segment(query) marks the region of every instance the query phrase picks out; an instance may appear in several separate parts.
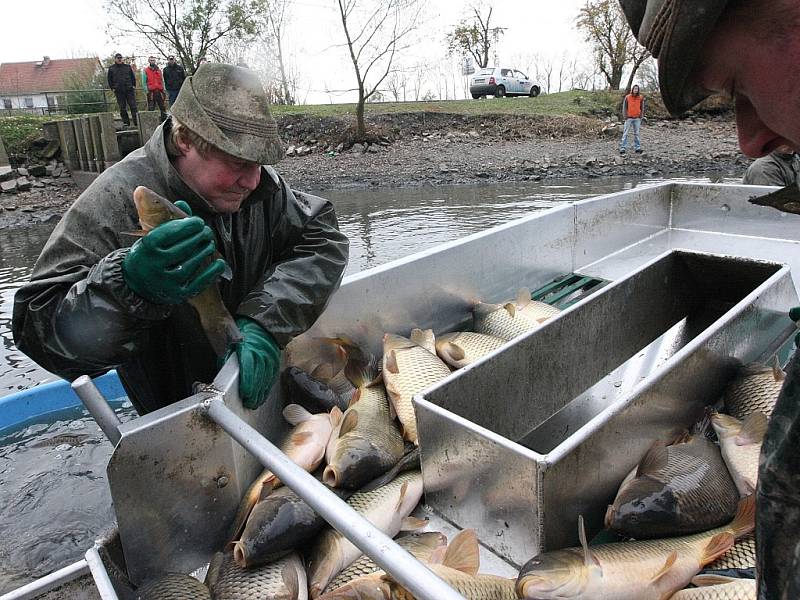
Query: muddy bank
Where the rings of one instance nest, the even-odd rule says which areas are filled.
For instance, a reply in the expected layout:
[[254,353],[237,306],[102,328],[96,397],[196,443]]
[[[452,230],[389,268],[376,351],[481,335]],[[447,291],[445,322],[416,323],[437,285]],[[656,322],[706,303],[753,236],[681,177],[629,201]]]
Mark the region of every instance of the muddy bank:
[[[554,181],[564,178],[597,178],[609,176],[657,177],[690,176],[721,172],[741,177],[750,161],[738,151],[735,126],[729,116],[705,117],[694,120],[652,120],[641,127],[643,154],[617,152],[621,128],[612,119],[570,116],[556,117],[499,115],[471,116],[420,113],[412,115],[376,115],[370,124],[374,133],[373,144],[354,146],[347,144],[347,122],[340,119],[281,118],[280,127],[288,148],[305,146],[305,156],[286,156],[277,169],[296,188],[320,191],[332,188],[458,184],[535,180]],[[0,194],[0,229],[56,221],[77,196],[80,190],[70,177],[59,179],[57,185],[15,194]]]

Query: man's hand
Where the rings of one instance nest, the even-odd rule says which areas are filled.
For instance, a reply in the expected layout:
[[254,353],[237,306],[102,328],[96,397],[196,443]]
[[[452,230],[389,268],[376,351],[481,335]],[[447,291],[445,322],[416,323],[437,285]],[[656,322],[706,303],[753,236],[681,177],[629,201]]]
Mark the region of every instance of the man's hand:
[[[216,250],[213,231],[198,217],[190,217],[173,220],[158,226],[141,239],[137,240],[128,252],[122,264],[123,276],[127,284],[135,293],[149,301],[158,304],[179,304],[198,294],[211,284],[225,270],[225,261],[218,259],[205,266],[207,260]],[[181,202],[180,207],[191,216],[188,205]]]
[[256,321],[245,317],[240,317],[235,320],[245,339],[234,349],[238,357],[240,370],[239,377],[239,390],[242,402],[245,407],[251,409],[256,409],[264,402],[277,378],[280,362],[280,349],[270,334]]

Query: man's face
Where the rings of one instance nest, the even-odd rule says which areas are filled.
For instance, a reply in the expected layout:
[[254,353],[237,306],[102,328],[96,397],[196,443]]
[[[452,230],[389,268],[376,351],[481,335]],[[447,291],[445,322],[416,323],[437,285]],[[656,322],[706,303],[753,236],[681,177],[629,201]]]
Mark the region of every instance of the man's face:
[[215,210],[221,213],[232,213],[238,211],[242,203],[260,183],[261,165],[239,159],[215,149],[202,156],[192,144],[177,144],[183,155],[175,159],[175,167],[193,190],[203,196]]
[[796,69],[800,61],[800,33],[791,33],[785,37],[757,35],[746,19],[723,18],[708,41],[702,54],[705,58],[697,73],[698,81],[709,90],[731,94],[735,102],[737,127],[740,148],[747,155],[754,158],[766,155],[783,144],[800,151],[800,72]]
[[168,60],[168,64],[170,65],[174,65],[175,61],[174,57],[169,57]]
[[122,56],[115,56],[115,63],[117,64],[121,64],[123,59],[122,60]]

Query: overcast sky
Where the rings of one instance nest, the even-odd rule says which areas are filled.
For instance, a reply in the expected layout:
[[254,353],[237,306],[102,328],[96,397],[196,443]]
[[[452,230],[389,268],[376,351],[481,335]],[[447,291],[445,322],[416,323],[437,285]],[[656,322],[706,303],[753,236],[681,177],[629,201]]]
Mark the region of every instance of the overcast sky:
[[[102,7],[102,0],[38,0],[34,2],[3,0],[3,31],[0,37],[0,62],[41,60],[42,55],[58,58],[96,55],[103,58],[118,50],[125,54],[146,53],[143,45],[133,48],[133,42],[109,38],[106,29],[108,19]],[[298,98],[309,103],[353,101],[353,70],[345,50],[340,46],[342,35],[335,0],[297,0],[292,2],[290,27],[285,40],[286,49],[299,75]],[[533,70],[531,64],[534,53],[559,62],[563,56],[578,56],[588,62],[588,52],[574,26],[575,17],[584,0],[543,0],[524,2],[517,0],[494,0],[493,25],[507,28],[497,48],[500,63],[516,68]],[[452,64],[451,72],[456,70],[455,60],[446,58],[444,35],[466,14],[467,0],[441,0],[428,3],[418,42],[404,53],[403,62],[406,67],[422,66],[431,68],[424,85],[442,91],[441,77],[434,68],[445,63]],[[461,80],[454,74],[449,80]]]

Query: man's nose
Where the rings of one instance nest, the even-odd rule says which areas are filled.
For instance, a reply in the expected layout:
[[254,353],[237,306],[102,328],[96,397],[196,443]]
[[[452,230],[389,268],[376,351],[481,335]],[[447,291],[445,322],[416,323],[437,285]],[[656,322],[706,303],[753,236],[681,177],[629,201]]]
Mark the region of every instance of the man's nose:
[[253,164],[246,167],[237,181],[240,186],[251,191],[255,190],[260,182],[261,166],[257,164]]
[[738,94],[735,99],[736,122],[740,148],[744,154],[752,158],[765,156],[780,144],[786,142],[780,135],[770,129],[761,119],[756,109],[747,97]]

